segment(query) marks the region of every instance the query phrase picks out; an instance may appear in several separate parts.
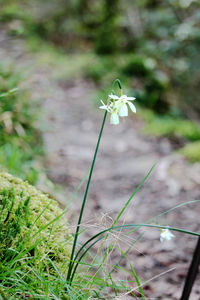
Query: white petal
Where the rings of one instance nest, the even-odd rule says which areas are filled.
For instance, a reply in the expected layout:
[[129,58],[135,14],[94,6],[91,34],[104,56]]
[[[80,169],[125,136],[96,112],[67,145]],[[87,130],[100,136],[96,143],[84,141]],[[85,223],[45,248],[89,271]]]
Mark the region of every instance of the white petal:
[[107,110],[109,109],[105,106],[101,106],[98,108]]
[[109,96],[110,99],[118,100],[120,98],[118,96],[111,94]]
[[174,236],[170,231],[171,230],[165,229],[163,229],[160,236],[160,241],[162,242],[166,240],[167,241],[171,240]]
[[128,100],[128,104],[132,112],[136,113],[136,107],[129,101]]
[[126,104],[125,104],[120,108],[119,112],[119,116],[122,117],[127,117],[128,115],[128,109]]
[[127,100],[127,95],[122,95],[120,98],[120,100],[125,101]]
[[110,119],[110,124],[116,125],[119,124],[119,119],[118,114],[114,113],[112,113]]
[[168,238],[171,239],[174,237],[174,233],[173,235],[169,230],[168,234]]
[[[123,103],[121,100],[117,100],[115,103],[115,105],[114,105],[117,110],[120,109],[120,108]],[[113,104],[112,103],[112,105],[113,105]]]
[[108,107],[107,106],[101,99],[101,102],[103,105],[104,106]]
[[106,105],[101,99],[101,103],[104,104],[98,108],[106,110],[109,112],[113,111],[112,110],[111,107],[111,103],[110,105]]
[[137,99],[134,97],[127,97],[126,99],[130,101]]

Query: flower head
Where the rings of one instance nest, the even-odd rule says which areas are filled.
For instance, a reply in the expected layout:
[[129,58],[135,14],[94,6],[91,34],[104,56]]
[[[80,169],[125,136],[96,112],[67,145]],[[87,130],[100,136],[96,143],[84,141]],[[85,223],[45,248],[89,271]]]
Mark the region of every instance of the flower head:
[[125,95],[122,95],[119,99],[118,103],[117,104],[119,108],[119,115],[120,117],[124,117],[128,116],[128,105],[129,107],[130,108],[132,112],[136,113],[136,109],[132,102],[130,102],[134,100],[137,99],[133,97],[129,97]]
[[125,95],[121,95],[119,98],[117,95],[111,94],[108,97],[108,102],[107,106],[103,101],[101,101],[103,105],[99,107],[101,108],[99,109],[103,109],[108,111],[111,115],[110,119],[110,123],[115,125],[119,124],[119,117],[124,117],[128,116],[128,107],[130,108],[132,112],[136,113],[136,109],[132,102],[130,102],[134,100],[137,99],[133,97],[129,97]]
[[168,241],[171,240],[174,236],[170,231],[169,229],[161,229],[160,240],[162,242],[166,240]]

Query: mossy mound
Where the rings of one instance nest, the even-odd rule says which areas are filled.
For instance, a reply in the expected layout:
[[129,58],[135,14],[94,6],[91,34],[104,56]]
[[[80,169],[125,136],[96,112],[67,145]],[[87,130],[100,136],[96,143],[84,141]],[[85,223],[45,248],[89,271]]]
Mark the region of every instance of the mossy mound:
[[0,220],[0,250],[1,272],[15,268],[25,272],[43,270],[48,277],[55,274],[59,271],[60,274],[66,275],[70,254],[71,246],[71,236],[63,212],[59,207],[56,201],[50,198],[26,182],[23,181],[6,173],[0,173],[0,207],[1,211]]

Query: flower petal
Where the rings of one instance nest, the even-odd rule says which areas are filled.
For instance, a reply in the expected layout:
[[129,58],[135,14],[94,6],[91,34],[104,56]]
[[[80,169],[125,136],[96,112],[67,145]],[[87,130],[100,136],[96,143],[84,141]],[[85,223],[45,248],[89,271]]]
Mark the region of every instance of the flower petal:
[[98,108],[108,110],[107,106],[101,106]]
[[136,113],[136,107],[129,101],[127,102],[132,112]]
[[120,96],[119,100],[124,101],[126,102],[127,100],[127,95],[123,95],[121,96]]
[[119,98],[119,97],[113,94],[110,94],[109,97],[111,99],[118,100]]
[[126,104],[125,104],[120,108],[119,112],[119,116],[122,117],[127,117],[128,115],[128,109]]
[[101,103],[104,104],[98,108],[106,110],[109,112],[111,112],[111,108],[110,105],[107,104],[107,106],[101,99]]
[[125,98],[129,101],[135,100],[137,98],[133,97],[127,97]]
[[114,102],[116,103],[113,105],[113,102],[112,105],[113,106],[118,110],[120,109],[123,103],[122,101],[118,100]]
[[119,124],[119,118],[118,114],[114,113],[112,113],[110,119],[110,124],[117,125]]
[[166,229],[161,229],[160,241],[162,242],[166,240],[167,241],[171,240],[174,236],[175,235],[171,233],[170,230]]

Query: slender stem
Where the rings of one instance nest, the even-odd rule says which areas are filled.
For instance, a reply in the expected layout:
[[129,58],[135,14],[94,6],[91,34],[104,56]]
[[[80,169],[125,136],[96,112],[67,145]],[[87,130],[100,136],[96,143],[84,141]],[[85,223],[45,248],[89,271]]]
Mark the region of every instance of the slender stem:
[[83,252],[83,253],[78,260],[77,262],[75,257],[74,262],[75,260],[76,264],[73,270],[70,280],[71,282],[73,279],[75,274],[80,262],[81,262],[82,259],[89,250],[90,249],[94,246],[93,245],[97,244],[96,243],[104,238],[104,236],[102,236],[96,240],[89,246],[85,252]]
[[120,94],[122,97],[122,88],[121,81],[119,79],[115,79],[113,82],[112,87],[112,91],[114,94],[114,90],[113,90],[116,84],[118,84],[118,86],[120,90]]
[[[134,196],[144,183],[147,179],[155,166],[154,164],[153,166],[145,177],[139,185],[134,191],[131,196],[126,203],[120,212],[117,217],[114,221],[112,225],[114,227],[120,218],[122,214],[123,214],[130,202]],[[97,276],[101,268],[101,267],[105,261],[107,257],[109,252],[109,247],[108,250],[105,254],[101,263],[98,268],[97,273],[96,271],[95,277]],[[107,234],[105,238],[105,242],[107,239],[109,234],[107,232]]]
[[74,260],[73,262],[76,246],[78,237],[81,223],[85,206],[89,189],[92,176],[95,163],[97,154],[98,152],[100,141],[102,136],[103,130],[105,123],[107,114],[107,110],[104,115],[104,116],[101,128],[98,139],[94,155],[91,167],[87,184],[84,196],[80,213],[76,229],[76,233],[75,233],[73,245],[71,255],[70,260],[67,277],[67,281],[70,282],[70,278],[72,270],[74,264]]
[[146,181],[153,170],[155,166],[155,163],[151,168],[148,173],[144,178],[142,181],[134,191],[122,209],[113,223],[113,226],[116,225],[116,224],[119,220],[122,214],[123,214],[127,207],[128,206],[135,195],[145,182]]
[[119,79],[115,79],[113,82],[112,88],[113,87],[114,87],[117,82],[118,85],[120,90],[122,90],[122,88],[121,81]]

